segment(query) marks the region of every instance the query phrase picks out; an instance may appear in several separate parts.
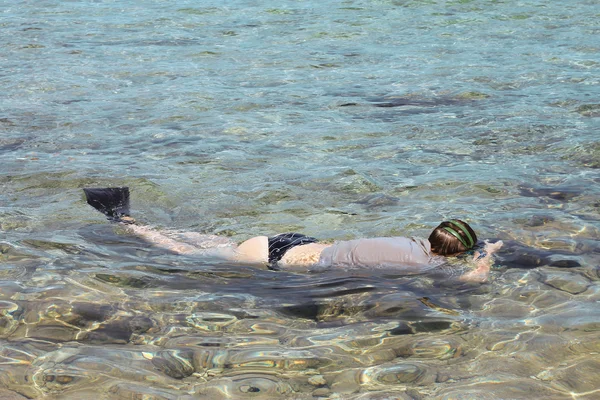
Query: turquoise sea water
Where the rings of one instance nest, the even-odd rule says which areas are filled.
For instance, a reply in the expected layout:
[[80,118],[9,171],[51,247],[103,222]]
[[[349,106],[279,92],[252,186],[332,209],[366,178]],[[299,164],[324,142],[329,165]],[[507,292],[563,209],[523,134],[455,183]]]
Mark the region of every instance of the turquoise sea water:
[[[179,398],[518,399],[522,398],[593,399],[600,396],[599,371],[600,157],[600,3],[594,0],[565,2],[456,0],[394,1],[128,1],[76,1],[0,2],[0,396],[15,398]],[[477,286],[437,281],[434,276],[402,277],[392,271],[339,271],[317,274],[274,272],[167,254],[110,225],[84,203],[81,187],[130,186],[134,217],[154,226],[226,235],[240,241],[255,235],[295,231],[326,239],[397,235],[425,235],[444,218],[461,217],[474,226],[480,238],[502,239],[506,243],[489,283]]]

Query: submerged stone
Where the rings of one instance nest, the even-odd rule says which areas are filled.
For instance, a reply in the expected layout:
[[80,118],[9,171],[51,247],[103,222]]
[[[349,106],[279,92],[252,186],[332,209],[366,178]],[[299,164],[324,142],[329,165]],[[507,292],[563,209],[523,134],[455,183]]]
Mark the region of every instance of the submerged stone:
[[358,392],[360,388],[359,382],[359,378],[357,375],[357,371],[353,370],[347,370],[340,373],[335,377],[331,386],[332,391],[343,394],[349,394]]
[[331,390],[328,388],[318,388],[312,392],[313,397],[329,397],[331,393]]
[[548,265],[550,261],[551,252],[524,245],[515,241],[505,241],[503,246],[496,255],[496,262],[511,268],[536,268],[544,265]]
[[464,100],[481,100],[486,99],[490,97],[491,96],[485,93],[474,91],[467,91],[469,92],[464,92],[457,95],[457,99]]
[[129,342],[133,331],[129,324],[129,320],[125,318],[113,320],[100,324],[97,329],[91,330],[84,336],[81,339],[87,342],[99,344],[110,343],[124,344]]
[[395,206],[399,203],[399,198],[383,194],[372,194],[374,195],[369,195],[356,202],[365,206],[369,210],[376,208]]
[[314,386],[323,386],[327,384],[327,382],[323,376],[321,375],[316,375],[308,378],[308,383]]
[[194,373],[194,368],[192,360],[194,355],[192,351],[188,350],[186,351],[176,350],[162,351],[152,358],[152,364],[163,373],[175,379],[182,379],[191,375]]
[[423,373],[423,372],[418,366],[409,364],[397,366],[391,368],[387,368],[383,370],[378,374],[377,379],[379,382],[387,384],[402,383],[412,383],[417,382]]
[[576,268],[581,266],[581,262],[580,264],[577,260],[567,259],[558,259],[560,260],[555,260],[550,263],[550,265],[555,267],[562,268]]
[[267,374],[253,373],[246,373],[246,374],[222,377],[213,380],[201,389],[201,393],[209,399],[240,398],[266,399],[281,398],[291,398],[291,395],[294,391],[289,383],[285,380]]
[[565,388],[571,392],[582,393],[592,393],[598,391],[598,383],[597,379],[600,368],[600,362],[596,359],[585,359],[555,373],[553,384]]
[[288,315],[294,317],[314,320],[317,321],[319,316],[322,311],[322,306],[316,302],[309,302],[311,303],[293,305],[283,306],[278,309],[278,311],[285,315]]
[[8,390],[4,389],[0,389],[0,398],[4,400],[19,400],[23,399],[24,400],[29,398],[25,397],[15,392]]
[[573,294],[578,294],[586,291],[590,284],[588,280],[580,275],[572,273],[564,272],[554,271],[545,273],[542,281],[546,284],[557,289]]
[[401,357],[408,358],[410,357],[426,359],[433,359],[446,360],[457,356],[461,352],[458,345],[448,340],[438,339],[423,339],[416,342],[410,342],[406,346],[396,349],[396,354]]
[[581,115],[583,116],[590,117],[600,117],[600,104],[586,104],[578,107],[575,111]]
[[557,187],[551,188],[538,188],[526,186],[520,186],[519,188],[521,196],[530,197],[548,197],[555,200],[562,201],[568,201],[582,194],[584,190],[576,188]]
[[538,227],[543,226],[550,222],[554,221],[555,219],[553,216],[549,215],[534,215],[528,220],[524,223],[525,226],[532,227]]

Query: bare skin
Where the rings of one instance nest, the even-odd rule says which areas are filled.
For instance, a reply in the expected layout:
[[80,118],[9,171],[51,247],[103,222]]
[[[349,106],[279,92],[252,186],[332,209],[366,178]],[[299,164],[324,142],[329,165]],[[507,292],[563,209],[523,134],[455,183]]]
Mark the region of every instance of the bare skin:
[[476,264],[477,268],[462,275],[459,279],[462,281],[478,282],[482,283],[487,281],[490,271],[490,269],[493,263],[492,255],[496,252],[503,246],[503,242],[499,241],[495,243],[490,243],[486,239],[484,249],[484,256],[480,258],[482,254],[477,250],[473,256],[473,260]]
[[[239,263],[263,265],[268,264],[268,236],[258,236],[247,240],[238,245],[229,239],[221,236],[213,235],[208,235],[192,232],[183,233],[165,231],[161,232],[149,227],[132,224],[127,226],[134,234],[157,246],[179,254],[200,255]],[[287,251],[279,264],[285,267],[308,268],[318,263],[322,251],[331,245],[322,243],[311,243],[294,247]],[[475,264],[476,268],[460,276],[461,281],[482,283],[487,281],[493,260],[492,255],[502,247],[503,242],[490,243],[486,239],[482,257],[480,252],[476,251],[472,260]],[[176,239],[177,236],[186,239],[185,241]]]

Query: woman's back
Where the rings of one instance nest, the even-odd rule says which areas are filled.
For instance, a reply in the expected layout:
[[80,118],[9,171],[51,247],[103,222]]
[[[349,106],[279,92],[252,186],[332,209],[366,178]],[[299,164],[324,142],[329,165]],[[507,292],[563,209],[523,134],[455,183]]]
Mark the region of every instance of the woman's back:
[[325,249],[321,255],[321,264],[337,267],[347,267],[352,268],[369,267],[415,269],[415,270],[428,269],[440,262],[431,253],[431,247],[428,240],[415,237],[381,237],[377,238],[368,238],[337,242]]

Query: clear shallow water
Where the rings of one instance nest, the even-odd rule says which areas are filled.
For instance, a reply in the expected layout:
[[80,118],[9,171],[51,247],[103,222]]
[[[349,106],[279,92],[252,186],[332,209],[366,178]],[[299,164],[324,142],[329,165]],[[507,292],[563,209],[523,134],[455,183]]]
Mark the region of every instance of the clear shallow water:
[[[0,226],[2,230],[0,274],[0,395],[77,399],[99,394],[105,398],[314,398],[597,398],[600,342],[598,305],[600,144],[599,139],[599,9],[596,0],[567,3],[479,1],[271,2],[61,2],[5,3],[1,10],[0,101]],[[436,276],[402,277],[389,271],[298,274],[236,267],[166,254],[108,225],[82,200],[82,186],[130,185],[135,218],[159,226],[229,235],[239,240],[258,234],[298,231],[326,239],[403,234],[426,235],[443,217],[464,216],[483,238],[502,238],[507,244],[489,284],[472,286],[436,280]]]

